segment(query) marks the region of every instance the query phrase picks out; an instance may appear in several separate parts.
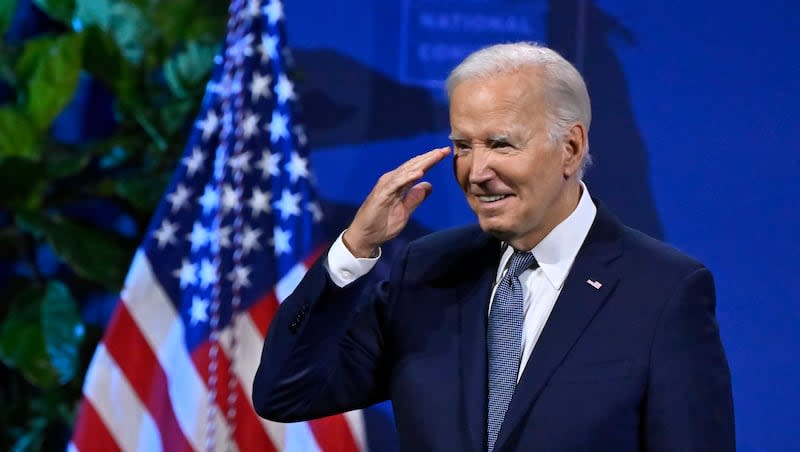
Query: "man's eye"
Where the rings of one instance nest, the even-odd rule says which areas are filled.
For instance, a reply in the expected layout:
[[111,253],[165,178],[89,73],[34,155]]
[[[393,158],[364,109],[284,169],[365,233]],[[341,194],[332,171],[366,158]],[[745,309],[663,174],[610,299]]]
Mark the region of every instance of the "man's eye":
[[510,147],[511,146],[508,142],[504,141],[493,141],[489,143],[489,147],[493,149],[497,149]]

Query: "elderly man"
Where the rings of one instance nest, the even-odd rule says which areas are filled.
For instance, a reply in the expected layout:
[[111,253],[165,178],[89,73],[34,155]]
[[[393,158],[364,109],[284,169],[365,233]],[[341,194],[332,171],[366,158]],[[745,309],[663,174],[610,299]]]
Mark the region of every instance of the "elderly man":
[[479,224],[438,232],[411,243],[403,256],[394,262],[389,281],[367,288],[363,277],[380,257],[380,246],[400,233],[413,211],[431,191],[430,183],[418,182],[429,168],[446,158],[451,149],[442,147],[418,156],[381,177],[347,229],[281,307],[269,331],[253,389],[254,406],[263,417],[286,422],[315,418],[392,399],[401,446],[407,451],[638,451],[731,451],[735,449],[730,375],[715,319],[715,297],[712,276],[703,265],[678,251],[622,224],[598,202],[593,200],[581,179],[587,162],[591,102],[578,70],[552,50],[530,43],[494,45],[470,55],[447,78],[454,173]]

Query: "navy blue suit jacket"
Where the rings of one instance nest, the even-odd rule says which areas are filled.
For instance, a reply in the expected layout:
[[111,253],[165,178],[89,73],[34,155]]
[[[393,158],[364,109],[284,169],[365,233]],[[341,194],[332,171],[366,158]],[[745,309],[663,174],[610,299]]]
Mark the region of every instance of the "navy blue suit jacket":
[[[668,246],[621,224],[601,206],[518,384],[496,444],[496,451],[735,451],[732,398],[729,371],[715,319],[715,296],[712,275],[703,265]],[[403,451],[482,451],[486,449],[487,375],[486,336],[488,304],[502,245],[474,225],[435,233],[410,244],[403,256],[394,263],[389,280],[373,288],[358,281],[343,289],[332,283],[319,259],[279,310],[269,330],[253,389],[254,406],[260,415],[277,421],[292,422],[360,408],[391,398]],[[603,285],[597,289],[586,281],[590,279]]]

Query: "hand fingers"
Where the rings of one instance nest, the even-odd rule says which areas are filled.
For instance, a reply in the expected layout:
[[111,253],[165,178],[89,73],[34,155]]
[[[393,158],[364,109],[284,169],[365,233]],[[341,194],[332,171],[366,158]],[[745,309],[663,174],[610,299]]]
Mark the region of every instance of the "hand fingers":
[[428,170],[443,159],[449,153],[450,147],[438,148],[415,157],[401,165],[396,169],[385,175],[387,184],[386,188],[391,194],[402,195],[411,183],[418,181]]
[[421,182],[410,188],[402,202],[407,208],[409,213],[417,208],[432,192],[432,187],[430,183],[426,182]]
[[417,156],[406,162],[397,169],[406,168],[412,170],[417,170],[421,169],[424,173],[441,160],[451,151],[448,145],[447,147],[437,148]]

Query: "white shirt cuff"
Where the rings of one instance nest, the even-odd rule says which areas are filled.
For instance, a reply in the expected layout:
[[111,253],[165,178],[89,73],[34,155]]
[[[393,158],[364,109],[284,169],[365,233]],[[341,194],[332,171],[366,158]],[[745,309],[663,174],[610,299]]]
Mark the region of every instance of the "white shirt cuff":
[[332,281],[339,287],[344,287],[369,272],[376,264],[381,255],[381,251],[379,247],[377,258],[357,258],[348,250],[343,241],[343,236],[344,232],[342,232],[330,248],[326,258],[325,266]]

